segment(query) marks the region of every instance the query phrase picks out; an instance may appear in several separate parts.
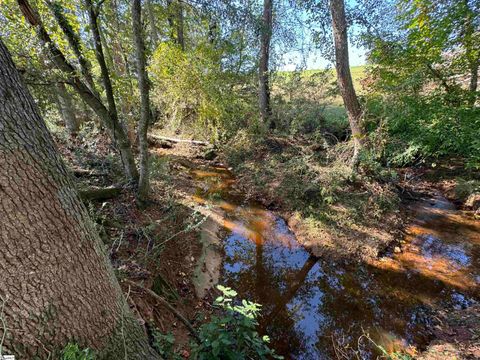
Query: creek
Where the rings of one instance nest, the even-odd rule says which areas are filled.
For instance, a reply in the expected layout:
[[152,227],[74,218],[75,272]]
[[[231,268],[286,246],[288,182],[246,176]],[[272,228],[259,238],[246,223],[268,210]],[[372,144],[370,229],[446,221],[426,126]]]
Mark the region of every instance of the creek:
[[[413,351],[424,348],[432,338],[431,313],[434,308],[449,307],[464,308],[480,298],[480,224],[467,212],[462,212],[440,195],[415,201],[407,205],[414,219],[407,228],[401,252],[368,262],[340,261],[327,258],[315,258],[299,245],[283,219],[258,205],[247,201],[235,187],[235,179],[225,168],[191,169],[191,175],[200,184],[194,197],[198,203],[208,204],[216,210],[213,220],[217,251],[206,251],[198,268],[211,275],[197,282],[206,289],[218,283],[234,288],[240,297],[262,304],[262,315],[259,320],[259,332],[270,335],[272,347],[287,359],[331,359],[339,356],[339,352],[355,349],[366,359],[373,359],[380,354],[379,345],[387,351]],[[212,237],[212,226],[203,246],[211,250],[208,239]],[[217,237],[222,228],[227,236]]]

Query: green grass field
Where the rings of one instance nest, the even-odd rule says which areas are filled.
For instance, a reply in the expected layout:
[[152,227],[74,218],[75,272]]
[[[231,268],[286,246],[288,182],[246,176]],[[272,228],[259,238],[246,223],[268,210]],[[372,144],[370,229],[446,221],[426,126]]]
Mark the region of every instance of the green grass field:
[[[342,99],[339,94],[338,96],[333,96],[328,99],[328,103],[323,103],[324,107],[323,113],[327,122],[336,123],[346,123],[347,118]],[[362,95],[363,89],[360,82],[365,77],[366,65],[350,67],[352,76],[353,83],[356,90],[357,94]],[[327,76],[322,77],[318,84],[319,89],[327,85],[335,82],[335,69],[329,69],[327,72]],[[314,75],[326,71],[324,70],[305,70],[301,72],[301,79],[309,80]],[[295,73],[288,71],[282,71],[275,74],[281,78],[288,79]],[[275,93],[275,84],[273,88],[273,93]],[[314,80],[313,87],[317,86]]]

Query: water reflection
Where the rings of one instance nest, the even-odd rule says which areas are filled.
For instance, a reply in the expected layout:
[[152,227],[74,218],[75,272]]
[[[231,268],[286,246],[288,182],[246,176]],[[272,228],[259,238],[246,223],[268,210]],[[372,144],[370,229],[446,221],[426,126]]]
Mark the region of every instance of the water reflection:
[[[290,359],[329,359],[333,357],[332,337],[342,344],[356,347],[358,338],[365,332],[369,333],[373,340],[389,351],[404,349],[410,345],[424,346],[430,338],[428,316],[428,307],[444,300],[458,307],[468,306],[472,298],[478,298],[480,226],[454,210],[451,204],[444,199],[431,199],[416,204],[412,210],[417,214],[417,222],[408,230],[407,245],[404,252],[390,259],[354,264],[315,258],[299,246],[284,220],[257,206],[249,204],[233,189],[234,180],[226,170],[210,169],[194,172],[194,176],[203,183],[196,195],[201,201],[213,203],[225,213],[218,221],[231,232],[224,241],[223,283],[237,290],[240,296],[261,303],[263,308],[259,331],[269,334],[276,351]],[[374,358],[377,352],[370,346],[364,346],[361,353],[364,358]]]

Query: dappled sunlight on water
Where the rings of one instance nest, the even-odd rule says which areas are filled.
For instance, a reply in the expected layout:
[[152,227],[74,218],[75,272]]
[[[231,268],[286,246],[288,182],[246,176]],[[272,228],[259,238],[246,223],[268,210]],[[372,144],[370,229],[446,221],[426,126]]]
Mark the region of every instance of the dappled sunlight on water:
[[[320,259],[313,257],[299,245],[284,220],[254,204],[250,204],[235,190],[233,176],[223,169],[210,168],[206,170],[193,170],[192,175],[201,183],[194,199],[201,204],[208,204],[221,210],[213,219],[230,232],[223,244],[225,254],[221,282],[237,290],[240,296],[261,303],[263,307],[259,330],[270,335],[273,347],[288,359],[330,359],[333,355],[333,342],[358,348],[357,340],[367,332],[373,341],[390,351],[406,349],[412,346],[423,346],[430,340],[428,306],[443,302],[462,308],[479,296],[478,290],[480,277],[479,266],[480,229],[478,222],[459,212],[446,199],[436,198],[414,203],[411,209],[416,219],[408,231],[403,252],[392,257],[360,264],[350,264],[326,258]],[[378,354],[368,341],[362,343],[361,349],[363,358],[374,358]]]

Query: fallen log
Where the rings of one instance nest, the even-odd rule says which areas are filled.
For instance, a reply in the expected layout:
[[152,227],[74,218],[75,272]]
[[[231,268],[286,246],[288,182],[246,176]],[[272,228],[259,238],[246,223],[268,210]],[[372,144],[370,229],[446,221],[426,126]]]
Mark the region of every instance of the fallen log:
[[121,193],[122,188],[115,186],[111,186],[107,187],[90,187],[82,189],[79,189],[79,193],[80,197],[83,201],[89,201],[96,200],[94,201],[105,200],[110,199],[117,196]]
[[203,146],[207,146],[211,144],[210,143],[203,141],[184,139],[172,138],[156,135],[149,134],[149,138],[156,140],[163,140],[168,142],[179,143],[189,143],[195,145]]
[[169,149],[173,147],[173,143],[165,140],[159,139],[152,135],[148,135],[147,138],[147,139],[149,146],[164,148]]

